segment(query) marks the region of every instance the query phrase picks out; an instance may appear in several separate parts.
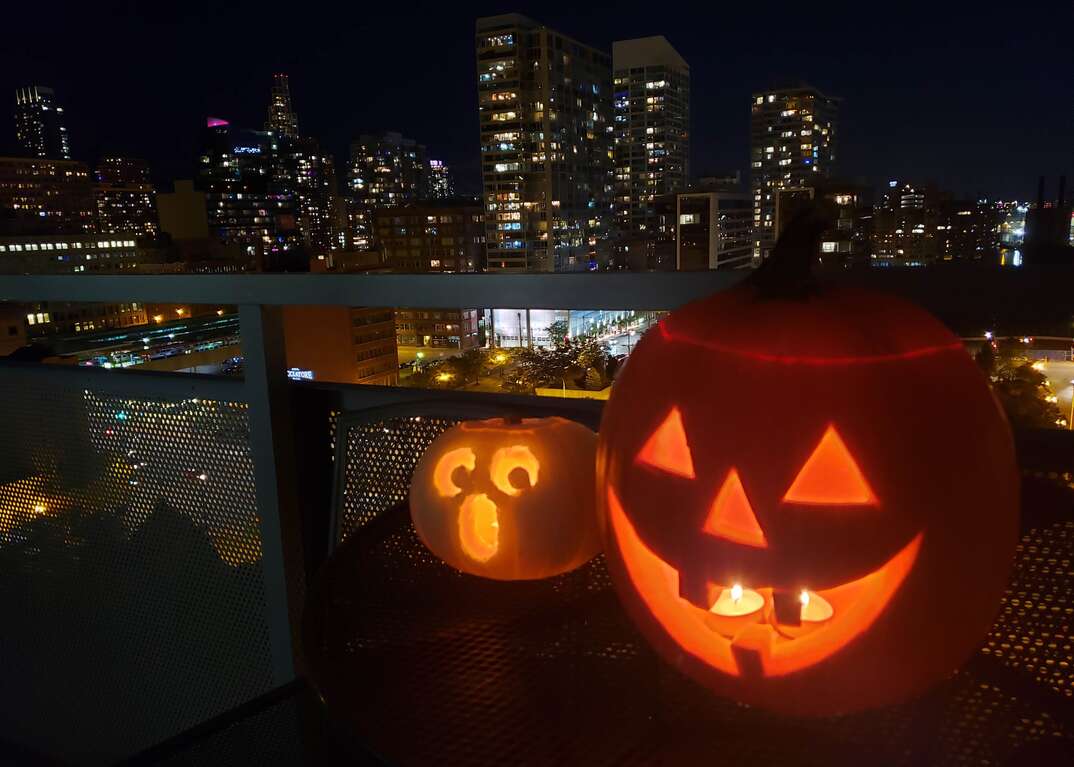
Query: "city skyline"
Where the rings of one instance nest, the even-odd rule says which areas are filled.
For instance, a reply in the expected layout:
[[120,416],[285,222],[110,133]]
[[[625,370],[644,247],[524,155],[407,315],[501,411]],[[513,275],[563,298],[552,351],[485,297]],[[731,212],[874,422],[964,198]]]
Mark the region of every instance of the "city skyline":
[[[740,9],[676,17],[588,8],[571,14],[521,3],[424,13],[418,22],[390,10],[368,18],[342,9],[294,16],[294,40],[328,13],[334,19],[310,45],[259,45],[261,22],[245,15],[244,9],[188,10],[179,20],[148,8],[137,16],[109,18],[110,35],[120,35],[126,43],[115,50],[92,50],[100,67],[80,67],[104,15],[72,6],[71,18],[86,14],[85,24],[67,24],[56,33],[71,40],[40,50],[28,40],[12,40],[15,65],[0,75],[7,92],[34,84],[52,87],[65,110],[73,157],[93,164],[106,153],[147,158],[157,184],[192,175],[201,122],[210,114],[229,118],[234,125],[253,127],[263,124],[273,72],[289,73],[294,110],[303,118],[303,134],[316,137],[340,163],[351,140],[361,133],[397,130],[423,143],[455,170],[459,192],[473,194],[480,188],[473,26],[479,15],[517,11],[609,53],[613,40],[664,34],[692,67],[691,172],[695,176],[750,169],[747,101],[754,91],[801,80],[842,99],[841,148],[836,174],[880,187],[889,177],[932,181],[963,196],[1032,199],[1037,175],[1071,172],[1070,112],[1060,99],[1063,55],[1060,25],[1005,25],[988,10],[961,19],[956,11],[935,10],[927,24],[909,21],[914,12],[864,30],[865,20],[841,15],[837,10],[817,10],[813,32],[800,41],[790,28],[772,31],[761,46],[748,34],[750,13]],[[243,22],[249,34],[208,54],[180,56],[198,30]],[[388,56],[394,29],[408,31],[407,57]],[[365,78],[377,58],[392,63],[393,77]],[[0,132],[0,152],[15,152],[13,130]],[[956,40],[964,49],[956,61],[944,51]],[[138,68],[119,65],[132,56],[141,57]],[[31,23],[34,11],[21,8],[15,13]],[[997,88],[1007,96],[997,103]]]

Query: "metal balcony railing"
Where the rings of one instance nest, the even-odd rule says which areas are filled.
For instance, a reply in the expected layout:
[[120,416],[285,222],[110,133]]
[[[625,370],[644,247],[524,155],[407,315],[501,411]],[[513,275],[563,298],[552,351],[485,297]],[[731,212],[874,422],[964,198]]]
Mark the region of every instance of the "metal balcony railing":
[[[666,310],[737,283],[742,272],[671,274],[555,275],[297,275],[19,276],[0,279],[0,300],[239,304],[245,379],[0,362],[0,594],[9,606],[0,628],[0,658],[8,659],[0,724],[0,744],[72,763],[107,763],[133,754],[267,694],[304,674],[297,632],[308,580],[336,544],[388,511],[403,496],[416,455],[442,428],[455,421],[511,410],[528,414],[556,412],[596,426],[599,402],[286,381],[280,305],[299,304],[433,308],[448,306]],[[1069,433],[1017,434],[1027,490],[1025,535],[1008,597],[992,634],[952,694],[926,716],[941,716],[940,745],[906,747],[908,753],[934,763],[966,764],[1007,759],[1056,734],[1070,739],[1074,667],[1074,444]],[[847,279],[886,287],[918,301],[952,323],[985,305],[998,317],[1030,310],[1056,323],[1074,314],[1068,271],[937,270],[847,275]],[[876,724],[869,737],[896,743],[923,714],[914,710],[891,732]],[[778,763],[778,752],[759,750],[757,763]],[[869,744],[849,737],[855,749]]]

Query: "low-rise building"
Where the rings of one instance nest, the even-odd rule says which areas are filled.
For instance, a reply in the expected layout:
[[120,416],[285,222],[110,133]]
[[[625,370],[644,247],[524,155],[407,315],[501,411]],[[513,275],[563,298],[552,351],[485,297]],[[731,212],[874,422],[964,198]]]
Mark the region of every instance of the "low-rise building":
[[85,164],[78,161],[34,158],[0,157],[0,234],[36,234],[89,232],[95,229],[96,209],[89,170]]

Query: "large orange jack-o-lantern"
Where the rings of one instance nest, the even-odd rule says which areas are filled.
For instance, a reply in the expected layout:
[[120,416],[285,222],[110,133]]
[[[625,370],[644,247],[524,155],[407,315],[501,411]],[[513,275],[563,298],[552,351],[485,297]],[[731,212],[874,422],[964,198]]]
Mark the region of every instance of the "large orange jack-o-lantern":
[[424,544],[439,558],[463,572],[500,580],[538,579],[560,574],[580,566],[600,550],[600,535],[593,494],[596,434],[578,423],[558,417],[512,421],[501,419],[465,422],[444,432],[427,448],[411,480],[410,506],[413,523]]
[[949,674],[973,652],[998,610],[1017,539],[1018,479],[1009,429],[982,375],[954,336],[925,311],[893,297],[848,289],[810,289],[788,298],[750,283],[674,311],[641,340],[622,372],[603,415],[598,453],[598,500],[605,523],[605,549],[615,584],[632,617],[666,660],[720,694],[775,710],[803,715],[845,712],[904,700]]

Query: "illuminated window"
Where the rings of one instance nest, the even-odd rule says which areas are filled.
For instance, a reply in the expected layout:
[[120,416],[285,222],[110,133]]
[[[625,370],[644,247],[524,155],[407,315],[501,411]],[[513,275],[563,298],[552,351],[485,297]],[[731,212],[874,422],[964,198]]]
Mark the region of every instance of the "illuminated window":
[[836,252],[837,248],[837,242],[826,241],[822,243],[822,252],[827,253],[832,253]]

